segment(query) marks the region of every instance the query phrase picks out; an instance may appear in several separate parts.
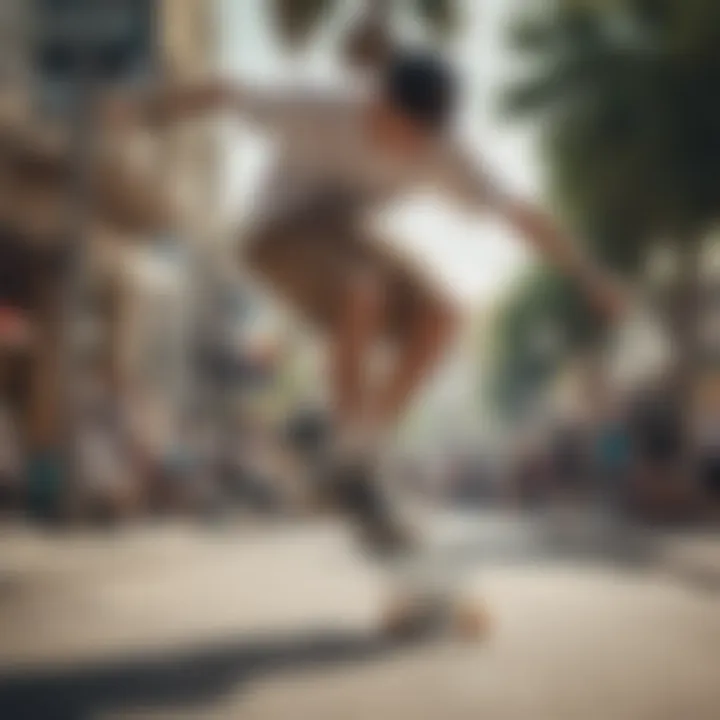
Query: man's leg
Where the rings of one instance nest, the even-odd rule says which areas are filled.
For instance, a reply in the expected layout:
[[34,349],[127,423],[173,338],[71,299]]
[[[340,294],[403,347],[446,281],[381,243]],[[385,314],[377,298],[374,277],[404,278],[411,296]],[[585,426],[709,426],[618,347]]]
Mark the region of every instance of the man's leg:
[[[379,243],[359,232],[352,218],[332,223],[322,214],[308,221],[288,223],[257,238],[249,247],[248,262],[273,285],[283,298],[327,333],[331,349],[331,387],[336,431],[331,484],[342,493],[349,485],[353,491],[344,497],[345,506],[371,525],[387,526],[387,507],[374,482],[376,442],[392,428],[400,413],[440,357],[451,336],[454,323],[452,315],[427,285]],[[383,335],[396,347],[395,366],[379,388],[370,388],[368,370],[376,342]]]
[[[395,341],[394,362],[383,382],[377,387],[365,387],[364,402],[357,407],[364,408],[362,415],[366,463],[356,478],[354,499],[350,503],[358,510],[365,542],[376,549],[388,552],[396,552],[414,544],[418,538],[398,518],[374,476],[378,442],[383,443],[383,437],[392,432],[403,411],[440,360],[453,336],[455,327],[454,315],[449,307],[433,300],[415,303],[412,320]],[[417,287],[418,292],[422,295],[422,287]],[[387,304],[383,307],[392,313]],[[386,301],[393,303],[390,295]]]
[[[338,415],[341,419],[350,418],[352,423],[361,422],[375,439],[393,429],[415,395],[442,358],[455,334],[457,323],[457,313],[450,300],[419,268],[414,267],[411,259],[404,260],[396,254],[388,251],[383,242],[361,233],[353,235],[356,253],[363,258],[358,268],[350,269],[346,276],[345,308],[340,318],[337,334],[335,385]],[[380,382],[368,382],[367,372],[372,349],[379,339],[389,340],[392,352],[385,376]]]
[[378,428],[390,430],[394,427],[418,391],[434,370],[447,350],[455,335],[457,324],[456,314],[449,304],[439,300],[420,304],[408,327],[397,342],[394,364],[384,382],[375,390],[371,410],[371,420]]
[[334,420],[338,427],[341,442],[362,442],[366,416],[368,409],[369,372],[373,351],[381,331],[383,312],[383,290],[381,279],[371,271],[359,271],[352,274],[347,283],[345,296],[342,300],[343,305],[337,315],[337,325],[330,338],[331,350],[331,377]]
[[[392,564],[391,595],[382,623],[384,632],[398,636],[422,636],[429,632],[445,632],[458,633],[464,638],[478,639],[488,631],[489,619],[483,604],[462,599],[457,577],[430,560],[421,527],[409,525],[385,502],[379,521],[365,525],[365,544],[388,553],[397,561]],[[400,324],[393,368],[373,395],[372,418],[381,431],[390,432],[438,364],[453,339],[457,325],[457,317],[454,309],[420,280],[413,286],[417,298],[408,322]]]
[[381,276],[371,270],[348,273],[334,327],[330,331],[332,396],[335,428],[330,483],[335,502],[355,519],[363,530],[370,528],[375,529],[389,524],[387,503],[375,480],[374,436],[367,422],[371,384],[370,372],[374,351],[382,331],[384,314],[384,289]]

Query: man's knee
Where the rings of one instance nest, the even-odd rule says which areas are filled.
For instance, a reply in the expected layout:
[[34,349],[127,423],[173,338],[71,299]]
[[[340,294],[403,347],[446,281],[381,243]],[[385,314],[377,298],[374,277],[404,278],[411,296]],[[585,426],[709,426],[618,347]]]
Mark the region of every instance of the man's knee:
[[444,348],[452,342],[457,334],[460,323],[460,311],[451,301],[443,299],[435,299],[423,308],[422,312],[418,314],[412,333],[413,337],[418,337],[440,349]]
[[363,312],[377,312],[381,311],[384,301],[386,290],[383,280],[378,273],[366,268],[358,267],[348,274],[346,281],[346,288],[347,298],[352,307]]
[[456,338],[461,324],[461,314],[459,308],[453,303],[447,301],[437,310],[437,317],[435,321],[437,324],[437,330],[445,342],[450,343]]

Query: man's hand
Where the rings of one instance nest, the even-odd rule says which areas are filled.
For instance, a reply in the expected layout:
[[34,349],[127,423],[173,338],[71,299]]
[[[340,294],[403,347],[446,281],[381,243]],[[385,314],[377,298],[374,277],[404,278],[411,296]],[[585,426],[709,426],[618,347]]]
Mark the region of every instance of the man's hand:
[[630,300],[629,295],[620,283],[599,268],[589,259],[581,246],[562,232],[550,215],[533,205],[498,191],[494,204],[496,210],[547,260],[560,270],[576,280],[588,295],[593,306],[609,321],[618,320],[625,312]]
[[629,310],[631,299],[630,293],[623,285],[610,275],[598,271],[594,271],[591,278],[586,278],[584,285],[593,306],[603,317],[607,321],[611,323],[619,322]]

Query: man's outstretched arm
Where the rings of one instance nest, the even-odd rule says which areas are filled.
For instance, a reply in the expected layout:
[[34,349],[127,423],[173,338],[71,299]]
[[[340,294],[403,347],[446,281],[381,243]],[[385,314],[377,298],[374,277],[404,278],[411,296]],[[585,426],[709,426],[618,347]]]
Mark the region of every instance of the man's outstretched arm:
[[195,119],[228,109],[240,102],[241,90],[223,81],[212,80],[187,85],[167,86],[152,90],[138,93],[121,93],[110,95],[101,101],[100,113],[103,121],[112,126],[118,127],[131,126],[164,126],[187,120]]
[[625,308],[626,296],[613,277],[593,261],[582,246],[564,232],[551,215],[539,207],[507,192],[496,183],[480,168],[465,155],[456,153],[445,168],[443,179],[444,189],[467,207],[493,213],[502,219],[511,227],[536,251],[546,260],[575,280],[602,314],[615,318]]
[[179,85],[168,85],[138,93],[122,93],[105,98],[100,107],[102,120],[111,126],[119,128],[126,126],[162,127],[185,121],[200,119],[209,115],[226,111],[266,131],[277,127],[293,117],[298,108],[296,92],[276,91],[221,79],[212,79],[204,81]]
[[491,207],[500,216],[526,240],[543,258],[575,280],[586,293],[593,304],[606,315],[612,318],[616,317],[623,311],[626,299],[619,285],[611,275],[594,262],[574,240],[566,235],[552,217],[546,212],[531,203],[508,196],[498,196],[492,199]]

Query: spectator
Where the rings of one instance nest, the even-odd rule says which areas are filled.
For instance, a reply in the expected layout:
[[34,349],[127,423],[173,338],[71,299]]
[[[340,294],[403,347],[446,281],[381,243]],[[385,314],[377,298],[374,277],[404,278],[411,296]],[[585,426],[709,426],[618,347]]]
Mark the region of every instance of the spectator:
[[540,442],[530,442],[520,450],[516,471],[516,486],[520,505],[525,508],[535,509],[542,505],[546,499],[551,470],[548,466],[548,459]]
[[684,446],[685,440],[682,414],[675,404],[660,390],[655,389],[639,400],[633,415],[633,435],[637,450],[638,468],[635,491],[635,502],[640,512],[657,520],[678,519],[686,514],[690,507],[689,500],[693,494],[692,485],[684,475]]
[[714,413],[704,417],[699,429],[698,446],[700,477],[703,493],[708,498],[713,510],[720,510],[720,414]]
[[553,444],[552,461],[556,485],[560,495],[566,499],[577,499],[581,492],[587,477],[587,454],[586,439],[582,428],[578,422],[569,422],[561,426],[555,435]]
[[607,508],[616,511],[625,508],[631,481],[631,474],[634,458],[634,453],[630,430],[618,406],[612,406],[602,419],[597,434],[595,446],[595,459],[600,498]]
[[0,405],[0,512],[8,510],[13,511],[19,509],[22,503],[21,472],[21,462],[22,452],[20,446],[20,440],[14,420],[7,405],[3,401]]
[[212,482],[218,468],[217,458],[213,450],[212,433],[210,427],[205,423],[192,417],[184,417],[180,422],[167,447],[164,462],[163,474],[168,487],[170,503],[174,508],[196,512],[203,510],[211,500],[215,489]]
[[79,458],[82,483],[80,502],[83,509],[93,517],[105,520],[123,517],[130,513],[136,506],[137,495],[136,480],[125,426],[121,412],[109,391],[103,384],[98,383],[88,388],[79,435]]

